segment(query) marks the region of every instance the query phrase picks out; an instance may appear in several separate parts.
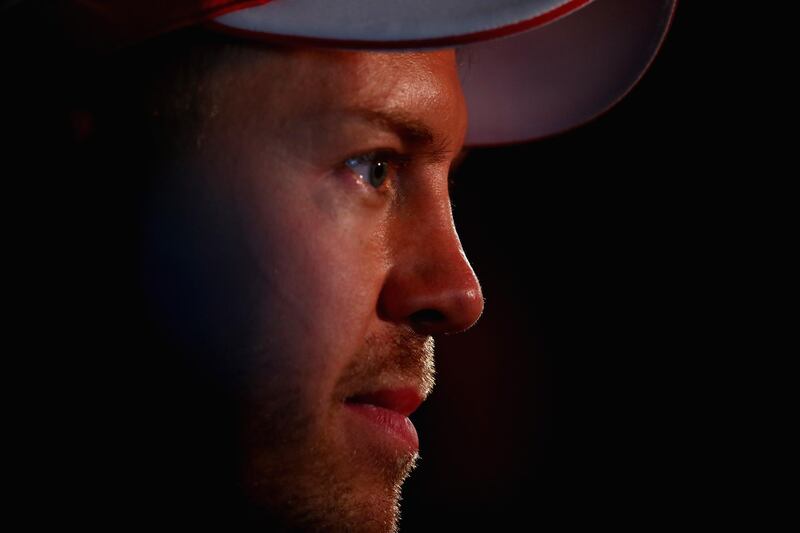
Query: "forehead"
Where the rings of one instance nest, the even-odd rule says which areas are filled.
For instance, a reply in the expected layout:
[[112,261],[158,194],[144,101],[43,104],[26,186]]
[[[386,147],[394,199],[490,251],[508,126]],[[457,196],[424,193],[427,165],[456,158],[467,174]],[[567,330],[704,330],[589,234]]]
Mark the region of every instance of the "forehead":
[[433,131],[441,130],[447,137],[462,136],[460,130],[466,130],[466,107],[460,85],[455,53],[452,49],[429,52],[391,52],[353,51],[292,47],[270,47],[252,46],[240,51],[232,61],[227,61],[216,73],[214,82],[216,95],[238,102],[238,108],[245,109],[250,116],[287,121],[293,117],[329,114],[333,116],[350,111],[363,110],[398,113],[424,123]]

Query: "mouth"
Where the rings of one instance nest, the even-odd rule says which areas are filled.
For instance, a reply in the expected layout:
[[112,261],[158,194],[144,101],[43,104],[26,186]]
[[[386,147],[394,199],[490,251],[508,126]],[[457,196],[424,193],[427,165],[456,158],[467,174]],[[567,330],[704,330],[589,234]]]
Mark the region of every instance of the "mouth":
[[419,448],[418,434],[413,424],[408,417],[420,406],[424,399],[417,389],[411,388],[399,388],[397,389],[386,389],[353,395],[344,400],[344,406],[346,411],[351,414],[355,426],[355,430],[361,437],[379,442],[382,447],[389,447],[399,452],[416,453]]

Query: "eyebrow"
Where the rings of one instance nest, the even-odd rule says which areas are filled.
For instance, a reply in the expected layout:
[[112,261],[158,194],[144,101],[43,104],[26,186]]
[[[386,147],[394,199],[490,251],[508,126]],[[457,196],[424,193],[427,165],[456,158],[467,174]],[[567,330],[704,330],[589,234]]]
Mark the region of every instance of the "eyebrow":
[[357,109],[352,111],[358,116],[384,129],[392,131],[404,140],[412,144],[434,144],[435,135],[431,129],[424,123],[401,112],[395,111],[381,111],[369,109]]
[[405,143],[418,148],[427,156],[434,160],[445,160],[453,150],[447,148],[452,144],[450,137],[437,135],[429,126],[422,121],[403,112],[394,110],[381,110],[357,108],[345,110],[347,114],[363,120],[384,130],[394,133]]

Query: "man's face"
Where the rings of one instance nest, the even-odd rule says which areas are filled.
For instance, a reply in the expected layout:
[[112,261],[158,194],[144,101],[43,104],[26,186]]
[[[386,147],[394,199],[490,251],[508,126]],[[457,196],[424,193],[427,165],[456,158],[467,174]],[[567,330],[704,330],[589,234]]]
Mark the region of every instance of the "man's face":
[[[433,334],[457,332],[472,326],[483,310],[482,291],[461,247],[452,219],[448,187],[448,170],[463,147],[467,118],[453,51],[429,53],[385,53],[252,48],[218,68],[199,91],[208,111],[193,149],[181,159],[158,198],[154,219],[160,250],[183,246],[180,278],[198,279],[190,304],[160,304],[164,317],[196,345],[212,346],[232,376],[242,400],[243,479],[247,497],[297,529],[345,531],[391,531],[396,525],[400,486],[417,459],[416,434],[405,418],[429,393],[433,385]],[[184,244],[187,233],[197,233],[198,246]]]

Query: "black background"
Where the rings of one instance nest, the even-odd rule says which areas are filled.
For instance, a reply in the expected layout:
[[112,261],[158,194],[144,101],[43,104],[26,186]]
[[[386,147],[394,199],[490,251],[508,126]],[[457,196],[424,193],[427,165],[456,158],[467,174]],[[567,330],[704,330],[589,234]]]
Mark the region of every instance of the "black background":
[[[739,67],[735,85],[723,80],[730,41],[716,35],[722,24],[714,9],[680,1],[670,33],[649,71],[630,94],[610,112],[569,133],[523,146],[474,150],[466,159],[453,192],[454,214],[464,248],[482,284],[486,300],[483,318],[467,333],[437,339],[438,388],[413,417],[421,436],[421,461],[404,488],[402,532],[554,530],[603,527],[630,531],[764,521],[755,511],[749,475],[760,467],[748,445],[763,430],[753,422],[764,417],[749,400],[758,388],[754,360],[769,347],[758,329],[754,293],[768,287],[759,259],[765,257],[772,214],[752,183],[766,174],[768,161],[747,152],[739,140],[769,136],[770,131],[744,125],[753,99],[742,90],[750,71]],[[102,227],[102,222],[62,199],[81,190],[83,177],[59,173],[65,154],[47,151],[48,135],[58,139],[65,133],[39,127],[70,76],[37,84],[38,58],[53,55],[46,47],[37,48],[38,36],[25,33],[25,38],[3,43],[4,64],[16,66],[3,85],[5,132],[13,141],[4,145],[5,169],[21,168],[19,180],[7,179],[8,308],[13,316],[6,357],[9,405],[16,415],[8,441],[21,451],[10,454],[21,472],[12,485],[39,510],[61,506],[82,520],[99,506],[74,491],[96,444],[83,437],[73,420],[87,417],[74,397],[85,395],[87,403],[102,403],[102,398],[80,389],[106,376],[80,373],[89,366],[83,347],[68,336],[97,327],[75,311],[92,303],[73,297],[82,293],[81,279],[97,275],[72,259],[82,226]],[[26,513],[27,519],[62,521],[66,512]]]
[[475,150],[466,159],[453,194],[455,224],[485,293],[485,312],[478,324],[464,334],[437,339],[438,389],[413,417],[421,435],[421,463],[405,487],[401,531],[563,529],[605,527],[633,531],[746,518],[750,502],[733,504],[731,498],[740,488],[742,456],[719,436],[736,409],[726,393],[735,347],[745,342],[748,325],[727,323],[744,293],[740,257],[719,258],[749,231],[744,221],[753,202],[742,202],[731,172],[737,157],[730,139],[743,132],[730,124],[736,109],[723,110],[723,85],[717,81],[724,55],[711,56],[710,26],[692,2],[681,2],[661,51],[640,83],[612,111],[571,132],[524,146]]

